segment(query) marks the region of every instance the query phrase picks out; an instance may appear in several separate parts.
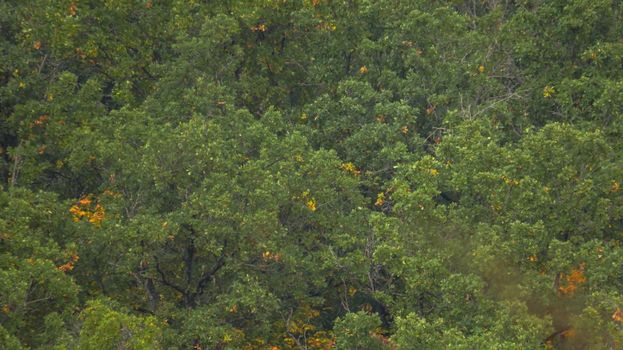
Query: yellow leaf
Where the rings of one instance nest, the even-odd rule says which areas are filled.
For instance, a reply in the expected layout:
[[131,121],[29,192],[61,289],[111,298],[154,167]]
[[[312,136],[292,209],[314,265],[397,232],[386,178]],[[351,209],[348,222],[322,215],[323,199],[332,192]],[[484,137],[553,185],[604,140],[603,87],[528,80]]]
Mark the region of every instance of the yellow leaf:
[[255,26],[251,27],[251,30],[254,32],[265,32],[267,30],[267,26],[264,24],[262,23]]
[[384,203],[385,194],[382,192],[377,194],[377,198],[375,204],[375,206],[382,206]]
[[614,193],[619,191],[620,189],[620,184],[616,180],[612,180],[611,185],[611,192]]
[[306,203],[307,208],[313,212],[316,211],[317,207],[316,208],[316,203],[315,199],[311,198]]
[[360,175],[360,172],[355,165],[352,162],[342,163],[341,168],[344,170],[351,173],[356,176]]

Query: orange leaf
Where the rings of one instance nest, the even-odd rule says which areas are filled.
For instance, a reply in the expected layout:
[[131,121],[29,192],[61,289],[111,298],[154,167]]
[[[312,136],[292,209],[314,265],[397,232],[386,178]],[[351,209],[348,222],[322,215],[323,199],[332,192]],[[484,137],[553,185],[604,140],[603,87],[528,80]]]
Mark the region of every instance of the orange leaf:
[[75,16],[77,12],[77,6],[76,4],[72,2],[68,8],[68,12],[69,12],[71,16]]
[[613,321],[617,322],[618,323],[623,323],[623,312],[618,306],[616,310],[613,314],[612,317]]

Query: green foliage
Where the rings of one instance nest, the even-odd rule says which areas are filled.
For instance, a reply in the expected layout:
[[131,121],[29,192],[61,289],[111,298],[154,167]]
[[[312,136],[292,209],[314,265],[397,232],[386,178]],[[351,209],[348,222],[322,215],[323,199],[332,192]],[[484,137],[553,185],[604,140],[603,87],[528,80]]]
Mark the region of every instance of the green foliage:
[[33,193],[24,189],[17,189],[13,191],[5,191],[0,194],[0,289],[1,314],[3,346],[19,348],[18,344],[29,347],[47,346],[51,348],[71,340],[68,326],[72,324],[74,308],[78,305],[78,297],[79,287],[68,274],[74,268],[73,264],[78,260],[75,243],[71,242],[72,228],[64,206],[57,202],[56,196],[43,193]]
[[0,12],[0,348],[15,349],[317,349],[614,349],[623,345],[623,273],[623,195],[623,69],[623,11],[619,2],[608,0],[536,1],[328,1],[324,0],[182,1],[44,1],[2,1]]
[[105,349],[120,348],[143,349],[153,349],[160,348],[159,341],[161,330],[157,324],[157,320],[152,317],[139,317],[130,315],[113,309],[104,302],[96,300],[87,304],[80,317],[84,320],[82,326],[80,333],[78,347],[80,349]]
[[337,340],[335,345],[335,349],[344,350],[367,349],[374,350],[387,349],[386,340],[378,331],[381,324],[380,320],[377,315],[370,315],[363,312],[345,314],[343,319],[339,318],[335,320],[334,330],[337,335]]

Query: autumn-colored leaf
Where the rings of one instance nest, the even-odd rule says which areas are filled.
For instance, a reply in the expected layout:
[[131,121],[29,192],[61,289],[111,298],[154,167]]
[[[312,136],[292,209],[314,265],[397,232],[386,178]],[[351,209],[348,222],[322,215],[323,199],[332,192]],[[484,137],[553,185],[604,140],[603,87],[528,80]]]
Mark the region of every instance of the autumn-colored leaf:
[[613,314],[612,317],[613,321],[619,323],[623,323],[623,312],[618,306],[617,308]]
[[69,5],[68,10],[68,11],[71,16],[75,16],[77,13],[77,6],[75,2],[73,2]]

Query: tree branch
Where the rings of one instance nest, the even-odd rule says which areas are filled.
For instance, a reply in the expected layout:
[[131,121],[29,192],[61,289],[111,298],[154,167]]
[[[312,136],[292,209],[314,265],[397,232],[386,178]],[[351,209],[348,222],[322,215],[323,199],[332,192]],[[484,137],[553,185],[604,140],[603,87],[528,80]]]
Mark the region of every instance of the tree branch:
[[214,276],[225,264],[225,249],[227,246],[227,241],[225,241],[220,255],[213,267],[202,276],[198,283],[196,291],[193,296],[193,299],[203,294],[205,288],[207,283],[214,278]]
[[182,288],[168,281],[164,273],[160,267],[159,261],[156,255],[153,255],[156,265],[156,270],[159,274],[161,278],[160,277],[160,282],[167,286],[171,287],[185,296],[187,296],[187,292]]

